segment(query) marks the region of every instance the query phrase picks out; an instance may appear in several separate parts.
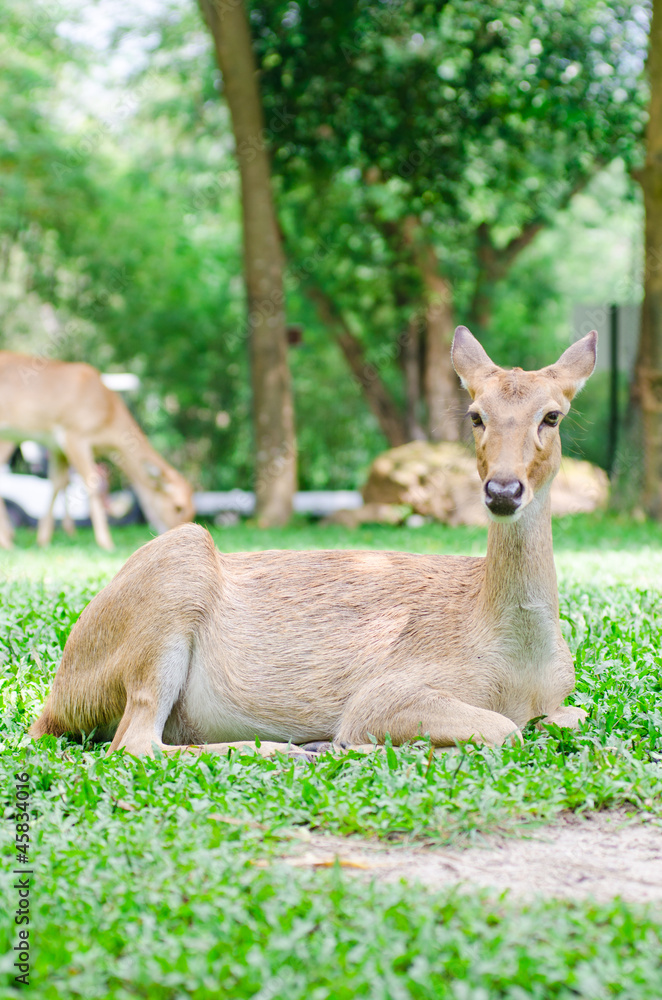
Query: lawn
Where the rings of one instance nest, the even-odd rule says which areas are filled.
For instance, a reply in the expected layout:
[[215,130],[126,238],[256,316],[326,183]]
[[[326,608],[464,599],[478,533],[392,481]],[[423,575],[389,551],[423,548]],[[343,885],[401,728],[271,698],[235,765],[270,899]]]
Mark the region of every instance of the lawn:
[[[660,998],[662,915],[660,908],[548,899],[530,902],[464,887],[435,894],[420,886],[381,883],[338,866],[317,871],[291,867],[280,859],[306,830],[390,841],[390,845],[472,843],[494,830],[516,836],[565,812],[617,809],[658,822],[662,817],[662,527],[603,517],[565,519],[554,527],[563,626],[576,658],[578,682],[572,701],[589,709],[590,718],[581,733],[526,731],[523,747],[492,750],[471,748],[433,758],[424,744],[365,757],[323,758],[314,764],[243,757],[141,760],[50,737],[33,746],[25,734],[51,683],[68,631],[85,604],[150,534],[144,527],[114,531],[119,549],[110,555],[96,549],[86,531],[73,541],[59,537],[48,552],[37,550],[30,532],[20,532],[14,552],[0,554],[2,691],[3,899],[0,996],[115,998],[252,997],[261,1000],[316,1000],[428,998]],[[483,529],[365,527],[355,533],[301,523],[290,530],[261,532],[247,525],[213,531],[221,549],[362,547],[473,554],[485,552]],[[30,800],[30,987],[15,984],[16,906],[15,787],[17,774],[26,774]]]

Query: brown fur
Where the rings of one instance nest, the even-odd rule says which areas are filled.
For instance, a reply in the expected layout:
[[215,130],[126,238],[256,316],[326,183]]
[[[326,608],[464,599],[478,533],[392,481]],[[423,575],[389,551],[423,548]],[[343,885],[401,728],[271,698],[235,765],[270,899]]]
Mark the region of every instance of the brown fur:
[[[134,485],[146,515],[157,530],[162,531],[192,519],[194,515],[192,491],[187,481],[156,452],[131,416],[121,397],[105,386],[97,370],[86,364],[55,361],[9,352],[0,352],[0,437],[10,441],[0,444],[0,460],[6,460],[15,444],[29,437],[47,444],[52,454],[49,475],[53,485],[53,503],[37,528],[39,544],[49,543],[54,528],[53,505],[57,493],[67,485],[69,465],[74,467],[84,479],[90,502],[90,512],[97,544],[111,550],[112,544],[94,462],[95,454],[107,455],[119,465]],[[0,498],[0,546],[9,548],[12,540],[11,526],[3,503]]]
[[[541,714],[562,725],[576,725],[585,713],[561,705],[574,686],[573,660],[560,632],[548,489],[561,461],[558,428],[540,426],[542,412],[568,409],[566,395],[589,375],[595,360],[594,336],[569,349],[558,364],[556,380],[540,372],[498,372],[469,333],[459,327],[452,352],[456,368],[484,417],[485,427],[476,431],[477,458],[482,477],[517,476],[525,486],[521,512],[491,523],[485,559],[368,551],[218,553],[205,529],[186,524],[147,544],[132,556],[110,584],[88,605],[71,633],[50,696],[31,733],[88,732],[95,727],[114,737],[111,747],[145,755],[155,746],[172,753],[196,743],[219,752],[260,737],[263,752],[316,739],[363,745],[372,736],[401,743],[429,733],[434,745],[446,745],[472,738],[495,744],[518,737],[518,728]],[[514,378],[527,391],[510,393]]]

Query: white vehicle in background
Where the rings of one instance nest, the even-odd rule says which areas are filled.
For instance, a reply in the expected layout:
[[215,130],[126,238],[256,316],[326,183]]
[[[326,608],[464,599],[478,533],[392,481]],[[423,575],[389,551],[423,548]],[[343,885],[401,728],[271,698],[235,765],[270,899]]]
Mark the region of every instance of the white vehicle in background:
[[[53,488],[47,477],[47,450],[35,441],[23,441],[14,454],[13,461],[29,469],[27,473],[13,471],[10,464],[0,465],[0,495],[3,499],[13,527],[34,526],[49,508]],[[227,492],[200,492],[193,494],[197,516],[214,520],[218,526],[230,525],[255,513],[255,492],[235,489]],[[313,518],[327,517],[340,509],[352,509],[362,506],[362,495],[356,491],[343,490],[339,491],[314,491],[298,492],[294,498],[294,511]],[[81,477],[72,469],[68,488],[55,499],[54,515],[57,522],[61,522],[67,512],[78,526],[90,526],[88,495]],[[107,494],[106,505],[109,523],[115,526],[137,523],[145,520],[133,490],[127,489]]]

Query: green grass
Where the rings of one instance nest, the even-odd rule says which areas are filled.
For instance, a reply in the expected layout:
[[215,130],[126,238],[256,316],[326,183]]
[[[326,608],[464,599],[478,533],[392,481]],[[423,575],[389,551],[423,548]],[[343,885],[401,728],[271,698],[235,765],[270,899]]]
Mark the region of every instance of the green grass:
[[[74,542],[60,537],[47,553],[35,548],[33,534],[19,532],[17,551],[0,554],[1,764],[4,802],[2,891],[11,904],[0,920],[5,947],[0,954],[0,996],[18,996],[12,953],[18,927],[13,923],[14,773],[30,771],[33,886],[31,904],[32,995],[47,998],[210,997],[327,1000],[346,998],[592,998],[613,997],[660,998],[661,911],[622,903],[541,901],[529,904],[487,893],[450,891],[432,894],[420,888],[373,883],[341,869],[312,872],[289,867],[280,860],[301,828],[408,843],[469,843],[496,829],[513,835],[563,812],[617,808],[655,820],[662,815],[662,527],[605,517],[568,519],[555,527],[563,626],[576,658],[578,683],[573,702],[590,709],[590,720],[580,733],[527,731],[523,748],[472,749],[431,759],[425,744],[369,757],[326,758],[313,765],[248,757],[140,761],[52,738],[32,746],[25,733],[49,687],[69,630],[85,604],[149,533],[144,527],[114,531],[119,550],[110,556],[96,549],[86,531]],[[226,551],[270,547],[364,547],[479,554],[485,550],[485,531],[477,529],[367,527],[355,533],[301,523],[292,529],[262,533],[247,525],[214,532],[217,544]]]

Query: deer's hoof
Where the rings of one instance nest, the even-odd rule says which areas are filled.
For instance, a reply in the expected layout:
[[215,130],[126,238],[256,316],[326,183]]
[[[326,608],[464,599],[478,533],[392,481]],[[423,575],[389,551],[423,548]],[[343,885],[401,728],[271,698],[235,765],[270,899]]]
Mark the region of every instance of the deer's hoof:
[[284,751],[284,756],[291,758],[296,764],[311,763],[315,763],[319,758],[319,754],[312,752],[308,752],[301,748],[297,747]]
[[317,755],[328,752],[334,749],[334,744],[329,741],[316,741],[307,743],[300,746],[301,750],[311,754]]
[[537,724],[538,728],[544,729],[547,724],[554,724],[563,728],[570,728],[575,729],[579,728],[588,716],[588,712],[584,709],[572,706],[562,706],[547,716]]

